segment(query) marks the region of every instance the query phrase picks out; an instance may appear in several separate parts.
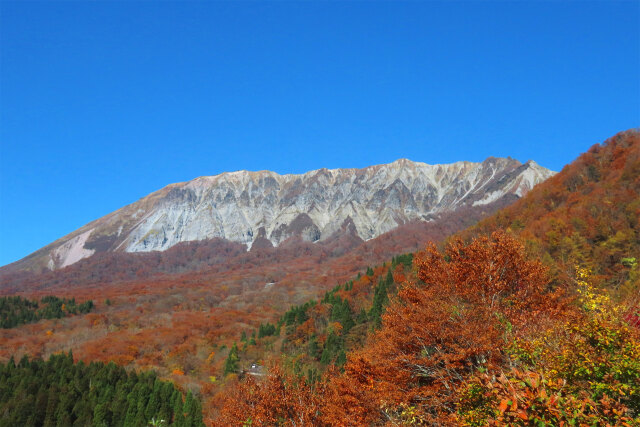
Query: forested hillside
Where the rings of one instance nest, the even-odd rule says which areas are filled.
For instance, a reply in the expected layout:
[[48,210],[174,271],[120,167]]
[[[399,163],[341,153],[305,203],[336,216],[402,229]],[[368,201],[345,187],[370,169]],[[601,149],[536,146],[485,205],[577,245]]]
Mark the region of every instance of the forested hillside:
[[629,296],[638,285],[640,278],[638,263],[640,256],[640,133],[637,129],[620,133],[601,144],[594,146],[575,161],[565,167],[562,172],[537,186],[522,199],[479,223],[463,234],[469,236],[485,234],[498,229],[507,229],[524,241],[528,249],[551,268],[554,280],[559,283],[574,276],[575,264],[592,269],[592,281],[613,290],[621,297]]
[[363,348],[346,353],[346,364],[336,358],[337,366],[320,377],[278,362],[264,378],[249,376],[238,384],[232,383],[220,413],[213,421],[217,425],[295,425],[301,421],[307,425],[461,425],[567,423],[599,425],[640,422],[640,338],[638,329],[625,322],[625,309],[592,287],[588,270],[579,268],[574,286],[580,297],[573,298],[560,288],[550,289],[551,277],[543,264],[527,255],[522,244],[505,232],[496,232],[492,236],[475,239],[467,245],[459,241],[449,244],[443,254],[433,246],[416,257],[418,280],[404,283],[382,317],[382,328],[371,335]]
[[[412,253],[393,257],[390,263],[373,268],[369,267],[366,271],[342,285],[338,285],[321,297],[290,308],[274,323],[262,323],[255,331],[243,330],[239,342],[234,343],[226,359],[222,373],[228,389],[238,377],[244,377],[252,364],[271,365],[277,360],[290,373],[305,376],[310,383],[316,382],[327,369],[334,367],[342,368],[346,361],[346,353],[363,347],[369,335],[381,326],[381,317],[391,297],[397,292],[397,284],[405,281],[407,276],[411,274]],[[214,399],[213,407],[220,403]]]
[[0,328],[12,328],[22,324],[36,322],[41,319],[57,319],[72,315],[89,313],[93,308],[93,302],[90,300],[77,304],[74,297],[69,299],[52,296],[43,297],[39,302],[16,296],[11,297],[0,297]]
[[[319,376],[297,368],[286,356],[273,364],[270,376],[249,376],[232,388],[213,424],[222,425],[394,425],[634,425],[640,422],[640,334],[638,308],[638,233],[640,173],[638,132],[629,130],[596,147],[517,203],[446,243],[441,249],[432,244],[414,257],[414,273],[405,277],[386,309],[379,329],[372,328],[362,347],[354,346],[334,359],[335,366]],[[289,320],[297,332],[317,322],[312,314],[320,304],[312,304],[291,309],[275,329],[282,336],[283,325]],[[300,354],[299,361],[319,354],[315,339],[281,346],[285,354]],[[351,330],[359,324],[339,307],[323,345],[331,349],[329,337],[334,330]],[[327,294],[324,302],[338,302],[335,296],[348,291],[349,284]],[[307,328],[306,334],[313,338],[313,329]]]
[[[207,418],[216,411],[209,404],[224,388],[222,371],[235,340],[242,363],[255,360],[254,347],[249,346],[246,358],[240,341],[243,330],[249,337],[253,331],[258,334],[260,324],[275,324],[291,305],[302,305],[310,300],[317,300],[338,284],[353,280],[356,292],[357,272],[361,272],[363,282],[372,279],[365,274],[367,266],[379,265],[396,255],[416,250],[429,240],[440,240],[491,212],[494,207],[482,206],[483,210],[466,211],[432,221],[406,224],[391,232],[364,243],[346,231],[335,239],[314,243],[293,240],[276,248],[254,248],[249,252],[235,253],[234,246],[222,245],[215,241],[177,245],[164,253],[132,254],[128,261],[115,254],[99,254],[58,271],[39,275],[25,275],[22,280],[3,282],[12,285],[1,291],[35,300],[55,292],[60,298],[94,301],[95,306],[89,314],[43,320],[9,329],[0,329],[0,360],[7,361],[13,354],[17,360],[24,355],[46,359],[52,354],[72,349],[77,360],[114,362],[129,369],[156,371],[160,377],[173,381],[179,386],[201,396]],[[373,288],[380,279],[375,275],[367,304],[371,303]],[[367,328],[360,326],[349,333],[354,336]]]
[[16,365],[12,357],[7,364],[0,364],[0,426],[12,427],[19,426],[128,426],[145,427],[151,425],[195,427],[202,426],[202,410],[199,401],[189,392],[185,398],[172,382],[160,381],[153,372],[137,373],[129,372],[113,363],[106,364],[93,362],[89,364],[81,362],[75,363],[70,353],[51,356],[46,362],[41,359],[29,359],[25,356]]

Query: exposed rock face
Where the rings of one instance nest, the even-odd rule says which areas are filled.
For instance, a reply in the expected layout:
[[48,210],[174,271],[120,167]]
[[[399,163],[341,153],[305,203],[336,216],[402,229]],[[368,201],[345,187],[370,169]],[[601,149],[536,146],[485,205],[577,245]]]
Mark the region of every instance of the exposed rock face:
[[185,183],[173,184],[83,227],[16,263],[15,267],[25,269],[47,266],[52,269],[64,267],[96,252],[113,251],[141,252],[166,250],[178,243],[219,237],[251,246],[255,241],[259,246],[278,245],[294,235],[311,242],[322,240],[347,227],[364,240],[371,239],[410,221],[427,221],[432,217],[464,207],[488,204],[521,197],[535,185],[555,174],[532,161],[522,164],[515,159],[489,158],[482,163],[462,162],[440,165],[431,165],[402,159],[389,164],[373,166],[362,169],[321,169],[298,175],[281,175],[268,171],[254,172],[242,171],[198,178]]

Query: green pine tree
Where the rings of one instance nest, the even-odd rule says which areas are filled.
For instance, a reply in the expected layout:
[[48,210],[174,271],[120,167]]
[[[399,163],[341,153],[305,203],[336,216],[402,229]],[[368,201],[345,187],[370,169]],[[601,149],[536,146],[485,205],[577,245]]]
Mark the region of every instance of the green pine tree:
[[178,427],[185,427],[185,418],[183,414],[183,405],[182,396],[177,390],[174,394],[173,399],[174,404],[173,405],[173,426]]
[[235,341],[231,349],[225,362],[224,369],[224,375],[227,375],[231,373],[236,373],[238,370],[238,365],[239,359],[237,347]]
[[111,425],[110,415],[107,404],[103,403],[100,403],[95,406],[93,413],[93,425],[97,427],[107,427]]
[[308,353],[311,358],[316,359],[317,359],[319,350],[319,347],[316,336],[314,333],[310,338],[308,346]]

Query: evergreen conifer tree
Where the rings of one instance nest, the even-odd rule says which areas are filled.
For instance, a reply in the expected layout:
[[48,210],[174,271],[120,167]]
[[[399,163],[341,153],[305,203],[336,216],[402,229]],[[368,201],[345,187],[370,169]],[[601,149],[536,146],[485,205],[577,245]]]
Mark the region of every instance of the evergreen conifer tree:
[[319,351],[319,347],[316,336],[314,333],[310,338],[308,348],[308,355],[314,359],[317,359],[318,353]]
[[176,391],[174,394],[173,399],[174,404],[173,405],[173,425],[176,427],[183,427],[185,424],[185,419],[183,413],[183,404],[182,397],[180,393]]
[[235,341],[231,349],[225,362],[224,369],[224,375],[237,372],[238,368],[238,364],[239,360],[237,346]]

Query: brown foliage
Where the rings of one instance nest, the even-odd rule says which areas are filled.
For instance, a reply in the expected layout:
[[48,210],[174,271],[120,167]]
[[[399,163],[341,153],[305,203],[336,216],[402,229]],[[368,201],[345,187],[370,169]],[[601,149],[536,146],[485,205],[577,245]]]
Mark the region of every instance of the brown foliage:
[[601,144],[595,145],[555,176],[535,187],[525,197],[463,233],[467,237],[486,234],[499,229],[508,229],[523,238],[529,250],[551,267],[552,277],[556,283],[569,283],[575,264],[590,268],[594,273],[594,282],[598,285],[606,285],[626,298],[640,283],[640,275],[622,262],[625,257],[636,257],[640,250],[640,133],[636,129],[620,133]]
[[343,376],[333,380],[325,414],[335,421],[349,419],[355,426],[387,421],[406,422],[408,417],[428,422],[445,422],[455,411],[459,385],[478,369],[492,369],[506,362],[503,348],[506,335],[516,334],[533,319],[539,318],[543,307],[552,307],[555,296],[544,292],[548,281],[546,269],[538,262],[527,259],[523,245],[504,232],[496,232],[489,238],[479,238],[466,246],[458,239],[450,244],[442,254],[433,245],[417,256],[416,265],[421,283],[410,283],[403,287],[383,318],[383,328],[376,334],[369,348],[350,357]]
[[322,425],[319,417],[320,399],[321,394],[311,389],[302,379],[286,375],[277,365],[270,372],[266,378],[257,380],[251,377],[238,383],[225,400],[219,417],[213,420],[213,424],[219,426],[233,426],[246,424],[253,426],[318,426]]

